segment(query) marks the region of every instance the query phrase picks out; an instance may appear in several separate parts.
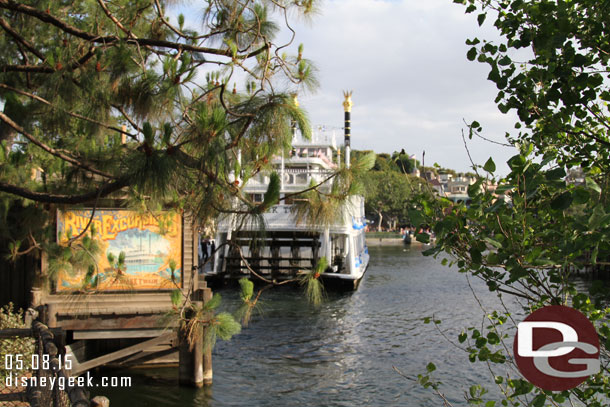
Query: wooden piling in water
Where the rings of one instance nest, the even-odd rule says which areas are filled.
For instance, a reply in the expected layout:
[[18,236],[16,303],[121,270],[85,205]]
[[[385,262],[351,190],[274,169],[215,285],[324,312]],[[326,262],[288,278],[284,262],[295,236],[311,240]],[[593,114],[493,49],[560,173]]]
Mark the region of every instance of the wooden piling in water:
[[[211,385],[213,380],[212,357],[212,348],[211,347],[207,348],[203,348],[203,385]],[[213,294],[211,289],[205,288],[203,291],[203,298],[205,304],[212,299]],[[202,337],[205,337],[207,328],[209,327],[205,327]]]
[[201,388],[204,384],[203,353],[203,328],[196,328],[202,330],[202,331],[195,343],[191,344],[188,340],[185,329],[180,329],[179,334],[179,384],[181,385]]
[[[200,329],[199,335],[195,335],[197,338],[195,342],[191,344],[184,329],[179,329],[179,383],[181,385],[199,388],[205,385],[211,385],[213,380],[212,357],[212,349],[204,348],[204,340],[208,327],[200,326],[195,329]],[[212,292],[210,288],[199,290],[200,299],[204,304],[212,299]]]

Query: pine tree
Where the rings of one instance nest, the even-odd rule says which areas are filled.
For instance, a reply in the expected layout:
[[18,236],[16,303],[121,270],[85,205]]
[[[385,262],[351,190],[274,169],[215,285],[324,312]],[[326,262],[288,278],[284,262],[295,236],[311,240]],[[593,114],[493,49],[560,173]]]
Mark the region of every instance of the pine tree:
[[[191,210],[202,222],[232,210],[231,201],[237,197],[254,213],[258,209],[240,190],[248,179],[269,166],[271,155],[290,148],[292,122],[307,136],[310,131],[305,113],[291,100],[294,93],[315,87],[314,68],[301,54],[292,58],[283,54],[293,43],[277,44],[273,40],[280,27],[271,17],[287,23],[292,15],[312,13],[316,1],[212,0],[203,3],[202,19],[191,25],[203,28],[200,33],[188,27],[182,14],[177,17],[170,0],[140,0],[26,1],[0,0],[0,107],[0,199],[3,219],[0,234],[9,243],[13,257],[55,239],[48,222],[58,205],[81,205],[98,206],[114,197],[132,207],[154,209],[172,207]],[[245,79],[242,92],[237,92],[237,83]]]

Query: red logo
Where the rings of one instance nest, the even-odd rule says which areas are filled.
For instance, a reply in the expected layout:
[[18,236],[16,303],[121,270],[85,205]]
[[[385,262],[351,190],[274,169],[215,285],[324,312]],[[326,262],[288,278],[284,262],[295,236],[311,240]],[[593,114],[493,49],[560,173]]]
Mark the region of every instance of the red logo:
[[526,380],[544,390],[557,391],[567,390],[575,387],[584,381],[592,374],[598,373],[600,369],[599,356],[599,339],[594,326],[583,314],[572,308],[564,306],[547,306],[534,312],[519,324],[513,347],[516,364]]

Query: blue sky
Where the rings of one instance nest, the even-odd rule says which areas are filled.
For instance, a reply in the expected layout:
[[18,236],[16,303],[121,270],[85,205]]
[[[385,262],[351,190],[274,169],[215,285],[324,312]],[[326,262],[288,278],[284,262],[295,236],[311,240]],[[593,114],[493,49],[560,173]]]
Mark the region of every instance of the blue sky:
[[[304,57],[314,61],[319,71],[320,87],[316,93],[299,95],[300,104],[308,111],[312,124],[335,128],[339,134],[343,119],[342,90],[353,90],[352,129],[352,147],[390,153],[403,148],[421,160],[424,149],[426,166],[434,163],[461,171],[469,171],[470,163],[461,135],[465,122],[476,120],[482,124],[484,137],[504,142],[504,133],[513,130],[515,116],[500,113],[493,102],[497,92],[494,84],[486,80],[488,70],[486,65],[466,60],[467,45],[464,40],[475,37],[493,39],[498,37],[490,19],[480,28],[476,21],[476,14],[464,15],[464,7],[449,0],[326,0],[321,3],[320,12],[309,21],[293,21],[297,36],[291,51],[295,54],[299,42],[305,45]],[[467,143],[475,163],[483,164],[492,155],[500,172],[508,172],[504,162],[515,154],[515,150],[486,142],[480,139],[473,139]],[[186,19],[196,18],[198,12],[191,10]],[[286,39],[287,32],[282,32],[279,39]]]

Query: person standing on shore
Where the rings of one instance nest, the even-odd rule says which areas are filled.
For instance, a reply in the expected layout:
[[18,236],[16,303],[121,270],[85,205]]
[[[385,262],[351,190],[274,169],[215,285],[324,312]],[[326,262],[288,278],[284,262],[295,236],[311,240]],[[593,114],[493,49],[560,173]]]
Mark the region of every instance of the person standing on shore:
[[204,262],[208,260],[209,258],[209,251],[208,253],[210,243],[208,238],[203,241],[202,248],[202,261]]

